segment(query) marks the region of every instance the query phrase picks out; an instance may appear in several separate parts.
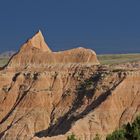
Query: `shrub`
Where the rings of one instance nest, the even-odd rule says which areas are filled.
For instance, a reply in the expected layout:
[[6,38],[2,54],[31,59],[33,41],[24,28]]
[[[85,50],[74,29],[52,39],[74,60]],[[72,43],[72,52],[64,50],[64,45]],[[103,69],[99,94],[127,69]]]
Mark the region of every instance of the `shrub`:
[[106,140],[125,140],[125,134],[123,129],[119,130],[117,130],[112,133],[112,134],[107,136]]
[[68,136],[67,140],[78,140],[74,134],[70,134],[72,135]]
[[106,140],[140,140],[140,116],[136,118],[132,124],[128,123],[127,125],[124,125],[124,127],[120,129],[115,131],[111,134],[107,136]]

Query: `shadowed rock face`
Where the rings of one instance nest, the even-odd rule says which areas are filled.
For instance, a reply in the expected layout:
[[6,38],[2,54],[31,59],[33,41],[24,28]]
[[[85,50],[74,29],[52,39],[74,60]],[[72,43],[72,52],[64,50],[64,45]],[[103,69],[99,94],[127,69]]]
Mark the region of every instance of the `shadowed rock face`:
[[[140,113],[140,73],[139,69],[131,69],[127,70],[126,68],[120,69],[111,67],[111,68],[98,65],[99,63],[94,52],[88,49],[80,48],[56,53],[49,50],[51,49],[44,49],[42,45],[39,45],[41,33],[40,32],[32,38],[35,41],[30,40],[23,46],[17,54],[13,56],[5,69],[0,70],[0,139],[3,140],[48,140],[66,140],[67,136],[73,132],[82,140],[92,140],[97,133],[101,135],[104,140],[106,135],[125,123],[130,122]],[[28,42],[32,42],[32,45],[28,45]],[[9,68],[17,68],[13,70]]]
[[22,46],[20,50],[11,60],[8,65],[8,67],[16,67],[20,68],[31,67],[43,67],[47,65],[51,65],[62,64],[66,65],[69,64],[77,64],[75,63],[84,64],[92,64],[97,65],[99,64],[99,60],[98,62],[95,52],[93,50],[82,48],[78,48],[65,51],[57,52],[52,52],[49,48],[47,44],[45,43],[44,38],[41,32],[39,31],[35,36],[30,39]]

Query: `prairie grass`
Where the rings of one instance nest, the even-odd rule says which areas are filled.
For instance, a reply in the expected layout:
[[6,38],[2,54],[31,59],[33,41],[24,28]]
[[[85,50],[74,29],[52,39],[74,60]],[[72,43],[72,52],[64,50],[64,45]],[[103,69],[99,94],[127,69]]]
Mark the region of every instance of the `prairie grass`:
[[116,54],[112,55],[114,54],[111,54],[107,55],[99,55],[97,56],[101,64],[109,64],[109,65],[113,64],[117,64],[129,62],[140,61],[140,54]]

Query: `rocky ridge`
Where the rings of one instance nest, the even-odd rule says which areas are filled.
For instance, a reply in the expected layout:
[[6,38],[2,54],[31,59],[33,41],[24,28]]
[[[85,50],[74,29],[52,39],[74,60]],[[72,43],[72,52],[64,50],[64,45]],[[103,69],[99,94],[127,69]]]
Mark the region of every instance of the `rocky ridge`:
[[20,69],[29,68],[37,67],[40,68],[45,67],[48,65],[58,65],[62,64],[66,65],[71,64],[78,64],[76,63],[83,64],[91,64],[98,65],[99,63],[98,58],[97,60],[96,54],[93,50],[82,48],[82,47],[69,50],[65,51],[57,52],[52,52],[49,48],[47,44],[45,43],[44,38],[40,30],[39,32],[38,32],[22,46],[18,53],[13,56],[9,62],[7,66],[9,68],[16,68]]
[[129,121],[130,123],[140,112],[140,71],[138,67],[129,69],[111,68],[107,66],[100,66],[98,60],[94,51],[87,49],[81,48],[60,52],[53,52],[45,45],[47,49],[42,45],[44,40],[40,31],[35,36],[22,46],[19,52],[12,57],[8,63],[0,72],[0,139],[3,140],[48,140],[66,140],[68,135],[73,133],[83,140],[92,140],[97,133],[101,135],[104,140],[106,135]]

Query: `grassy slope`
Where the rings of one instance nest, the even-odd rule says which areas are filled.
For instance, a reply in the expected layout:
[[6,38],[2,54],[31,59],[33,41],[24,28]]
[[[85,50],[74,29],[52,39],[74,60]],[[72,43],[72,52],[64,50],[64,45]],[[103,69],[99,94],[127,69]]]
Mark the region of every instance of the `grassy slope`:
[[8,62],[9,58],[0,58],[0,67],[4,66],[7,62]]
[[[98,55],[98,58],[101,64],[111,64],[109,65],[113,64],[116,64],[123,63],[127,62],[140,61],[140,54],[117,54],[113,55]],[[0,58],[0,67],[4,66],[7,62],[8,62],[9,58]]]
[[118,64],[123,63],[136,61],[140,61],[140,54],[116,54],[114,55],[98,55],[98,58],[101,64]]

